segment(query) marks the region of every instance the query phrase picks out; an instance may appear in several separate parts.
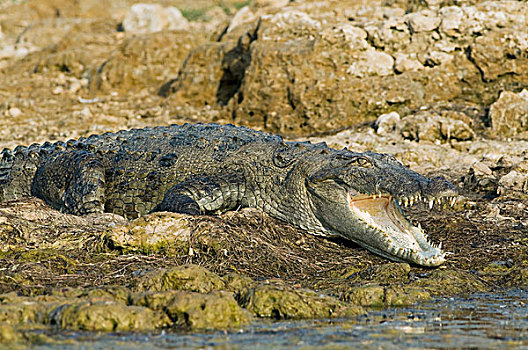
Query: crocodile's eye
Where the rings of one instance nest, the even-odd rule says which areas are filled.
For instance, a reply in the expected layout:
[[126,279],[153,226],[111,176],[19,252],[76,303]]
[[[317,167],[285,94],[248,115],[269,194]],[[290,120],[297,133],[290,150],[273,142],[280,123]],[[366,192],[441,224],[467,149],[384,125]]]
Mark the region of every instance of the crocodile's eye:
[[372,162],[369,158],[361,156],[357,156],[359,157],[354,157],[350,162],[349,164],[355,166],[357,166],[365,168],[369,168],[373,167],[373,163]]

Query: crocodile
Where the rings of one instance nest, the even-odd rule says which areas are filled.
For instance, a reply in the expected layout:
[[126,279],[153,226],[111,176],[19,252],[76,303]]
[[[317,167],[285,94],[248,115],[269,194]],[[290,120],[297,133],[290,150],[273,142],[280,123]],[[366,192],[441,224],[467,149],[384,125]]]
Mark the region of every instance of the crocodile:
[[30,196],[41,198],[50,206],[65,213],[84,215],[106,212],[118,214],[130,219],[156,211],[169,211],[194,215],[219,213],[244,207],[255,207],[276,218],[294,225],[312,234],[323,236],[338,236],[352,241],[376,254],[394,261],[407,262],[424,266],[438,266],[446,260],[440,245],[431,244],[420,226],[413,226],[403,213],[402,207],[424,200],[430,207],[447,199],[452,205],[456,197],[456,188],[443,177],[427,178],[407,168],[392,155],[370,152],[358,153],[346,149],[339,150],[328,147],[325,143],[285,142],[280,136],[231,125],[203,124],[185,124],[126,130],[85,137],[74,140],[19,146],[13,150],[5,149],[0,153],[0,202]]

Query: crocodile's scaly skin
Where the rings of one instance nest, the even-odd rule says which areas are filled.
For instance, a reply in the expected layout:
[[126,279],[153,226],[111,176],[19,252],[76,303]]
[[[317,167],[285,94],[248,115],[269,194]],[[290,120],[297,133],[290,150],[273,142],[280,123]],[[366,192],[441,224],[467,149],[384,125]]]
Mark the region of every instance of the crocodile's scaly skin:
[[[281,137],[230,125],[177,125],[114,132],[66,142],[48,143],[2,151],[0,163],[0,201],[15,199],[23,196],[38,196],[60,211],[82,215],[104,211],[135,218],[158,209],[192,214],[208,214],[237,209],[239,207],[257,207],[272,216],[291,223],[318,235],[341,235],[363,244],[347,231],[357,230],[350,226],[340,233],[339,224],[326,217],[334,215],[336,210],[347,210],[341,208],[349,199],[346,198],[348,192],[367,195],[387,194],[397,199],[438,197],[452,192],[452,185],[442,179],[428,179],[404,167],[391,156],[373,153],[357,153],[329,148],[325,144],[310,144],[305,142],[284,142]],[[397,260],[412,260],[381,254]],[[367,235],[371,227],[360,228]],[[332,209],[334,205],[341,205],[340,209]],[[381,253],[365,244],[366,248]]]

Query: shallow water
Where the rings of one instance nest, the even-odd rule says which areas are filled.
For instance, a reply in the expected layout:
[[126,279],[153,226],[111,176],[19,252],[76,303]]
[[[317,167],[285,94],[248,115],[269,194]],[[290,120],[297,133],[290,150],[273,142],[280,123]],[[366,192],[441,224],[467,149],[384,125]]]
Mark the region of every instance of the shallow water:
[[413,308],[400,308],[385,310],[370,310],[369,314],[356,320],[324,320],[269,322],[259,322],[242,331],[234,333],[217,332],[213,333],[179,333],[163,332],[159,334],[113,334],[95,335],[87,333],[71,333],[52,336],[58,343],[43,344],[35,348],[42,349],[152,349],[156,348],[173,349],[177,348],[204,349],[330,349],[360,348],[365,349],[399,349],[403,347],[413,349],[439,349],[462,348],[485,349],[528,349],[528,292],[521,290],[512,290],[504,292],[475,294],[467,298],[445,298]]

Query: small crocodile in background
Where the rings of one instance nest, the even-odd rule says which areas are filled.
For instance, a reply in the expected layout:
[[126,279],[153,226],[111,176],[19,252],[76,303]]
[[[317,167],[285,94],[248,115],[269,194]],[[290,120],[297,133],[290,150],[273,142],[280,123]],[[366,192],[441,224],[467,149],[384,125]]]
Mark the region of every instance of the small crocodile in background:
[[4,201],[27,196],[39,197],[58,210],[79,215],[104,212],[119,214],[131,219],[154,211],[168,211],[191,214],[213,214],[245,207],[257,207],[271,216],[293,224],[315,235],[344,237],[384,257],[397,261],[405,261],[425,266],[437,266],[444,262],[445,254],[440,247],[429,243],[422,229],[414,226],[403,216],[400,206],[423,200],[431,204],[447,199],[453,204],[456,193],[454,186],[442,177],[427,178],[405,167],[391,155],[370,152],[360,153],[329,148],[324,143],[284,142],[282,137],[230,125],[189,124],[120,131],[62,142],[38,144],[2,150],[0,162],[0,200]]

